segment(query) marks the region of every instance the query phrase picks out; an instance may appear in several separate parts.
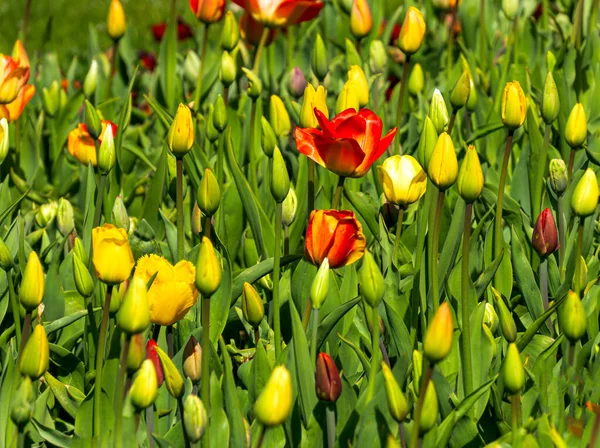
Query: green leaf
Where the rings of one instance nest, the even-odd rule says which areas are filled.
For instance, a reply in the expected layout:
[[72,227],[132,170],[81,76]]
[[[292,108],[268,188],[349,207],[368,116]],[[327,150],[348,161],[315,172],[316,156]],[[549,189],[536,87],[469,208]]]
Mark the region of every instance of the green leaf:
[[226,325],[229,313],[231,298],[231,271],[232,267],[230,258],[226,248],[217,237],[217,244],[220,248],[223,258],[223,264],[222,279],[219,287],[211,298],[210,319],[210,339],[213,344],[216,344]]
[[33,417],[31,420],[32,425],[34,426],[38,433],[44,440],[48,442],[54,446],[62,448],[70,448],[72,445],[72,438],[55,429],[50,428],[44,425],[38,421]]
[[379,240],[380,238],[379,226],[377,221],[378,209],[373,204],[373,200],[369,201],[367,194],[352,191],[346,188],[343,193],[366,223],[369,229],[376,239]]
[[324,318],[318,326],[317,349],[319,350],[330,333],[337,324],[344,316],[349,311],[361,301],[361,297],[359,296],[343,303],[337,307]]
[[472,134],[465,143],[470,144],[486,136],[503,128],[505,126],[501,120],[496,122],[492,122],[478,128],[478,130]]
[[365,375],[368,377],[370,370],[370,362],[369,360],[362,350],[351,341],[345,338],[339,333],[337,333],[338,337],[354,351],[358,357],[362,365]]
[[543,305],[541,293],[538,287],[529,261],[515,231],[514,227],[512,227],[512,258],[515,278],[518,286],[522,294],[532,318],[538,318],[543,312]]
[[555,312],[565,299],[567,295],[565,294],[559,299],[554,302],[552,306],[549,307],[547,311],[542,314],[533,322],[516,342],[518,348],[520,352],[526,347],[536,334],[540,328],[544,325],[547,319]]
[[225,407],[231,428],[230,435],[230,442],[232,447],[243,447],[245,443],[245,436],[246,432],[243,420],[243,416],[233,374],[233,368],[231,360],[223,339],[221,336],[219,342],[224,362],[224,381],[223,383],[225,399]]
[[502,261],[505,251],[504,247],[498,256],[490,265],[486,266],[484,271],[475,282],[475,287],[477,294],[477,298],[480,299],[483,295],[485,291],[493,279]]

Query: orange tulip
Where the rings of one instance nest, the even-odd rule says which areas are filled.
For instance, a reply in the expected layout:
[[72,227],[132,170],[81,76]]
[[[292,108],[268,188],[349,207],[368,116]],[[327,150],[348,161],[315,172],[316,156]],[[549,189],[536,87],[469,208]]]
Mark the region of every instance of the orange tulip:
[[[263,31],[266,26],[258,22],[248,13],[244,13],[240,18],[239,27],[241,38],[249,44],[253,46],[258,46]],[[271,29],[264,46],[269,46],[273,41],[277,35],[279,30],[275,29]]]
[[[0,97],[6,94],[7,100],[13,97],[11,101],[0,101],[0,119],[5,118],[10,122],[16,121],[20,116],[25,106],[35,93],[35,86],[26,84],[30,76],[30,63],[24,47],[21,41],[17,40],[13,49],[12,58],[4,55],[0,55],[0,67],[4,66],[4,70],[0,69]],[[15,81],[17,88],[16,93],[12,91]],[[5,86],[3,79],[8,82]],[[13,72],[9,73],[10,69]],[[12,97],[13,93],[16,96]]]
[[271,28],[285,27],[302,22],[311,20],[317,16],[325,4],[318,0],[234,0],[234,2],[243,8],[257,21]]
[[[97,166],[97,160],[96,149],[94,140],[89,133],[85,124],[79,123],[77,127],[68,134],[67,148],[69,153],[77,159],[82,164],[87,166],[88,162],[91,162],[93,166]],[[113,137],[116,137],[117,125],[107,120],[101,120],[102,127],[101,136],[103,135],[107,125],[110,124],[112,127]],[[99,138],[97,142],[101,143],[101,138]]]
[[319,266],[326,257],[332,270],[355,262],[363,256],[366,246],[366,239],[362,231],[362,227],[352,211],[322,210],[315,210],[311,212],[306,234],[305,251],[305,257],[312,263]]
[[18,61],[7,55],[0,55],[0,104],[6,104],[10,103],[16,99],[19,93],[26,83],[29,77],[29,67],[21,67],[18,65]]
[[8,122],[13,122],[17,120],[21,115],[25,107],[34,95],[36,90],[34,85],[26,85],[20,91],[15,100],[8,104],[0,104],[0,118],[6,118]]
[[346,110],[329,121],[322,112],[315,108],[314,112],[320,125],[321,130],[310,128],[296,128],[295,135],[298,151],[306,155],[318,164],[343,177],[361,177],[365,175],[373,163],[384,153],[391,143],[398,129],[392,128],[385,136],[381,136],[383,125],[381,120],[375,113],[368,109],[362,109],[358,113],[353,109]]
[[225,0],[189,0],[190,7],[197,19],[206,24],[214,23],[220,21],[224,15],[225,5]]

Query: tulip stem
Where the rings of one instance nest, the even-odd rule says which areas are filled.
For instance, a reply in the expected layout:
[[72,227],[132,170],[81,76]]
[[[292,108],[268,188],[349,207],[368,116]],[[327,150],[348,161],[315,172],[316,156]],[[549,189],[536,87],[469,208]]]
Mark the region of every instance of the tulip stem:
[[155,404],[151,404],[146,410],[145,414],[145,418],[147,433],[147,438],[149,442],[150,448],[154,448],[154,438],[151,436],[154,431],[154,408]]
[[468,203],[465,210],[463,239],[462,260],[461,275],[462,273],[461,288],[461,340],[461,348],[464,397],[470,395],[473,390],[472,363],[470,323],[470,318],[469,281],[469,264],[470,240],[472,221],[472,203]]
[[[513,137],[513,130],[509,130],[504,154],[499,183],[495,215],[494,232],[494,259],[498,259],[499,256],[503,248],[502,239],[502,210],[507,171]],[[498,285],[499,281],[499,277],[497,273],[495,284]]]
[[581,280],[581,273],[582,265],[581,261],[582,257],[583,235],[584,227],[584,218],[580,218],[579,224],[577,245],[576,248],[576,264],[574,288],[575,292],[579,295],[581,294],[582,285],[580,284]]
[[281,234],[282,220],[282,202],[276,204],[275,238],[274,247],[274,258],[273,281],[273,321],[275,344],[275,356],[277,360],[281,352],[281,339],[280,316],[280,293],[279,289],[280,271]]
[[397,256],[398,249],[400,245],[400,241],[401,237],[403,220],[405,209],[404,205],[399,207],[396,229],[396,236],[394,244],[392,263],[396,260]]
[[565,221],[563,207],[563,197],[562,195],[558,197],[557,202],[558,223],[559,229],[559,267],[561,283],[564,281],[565,274],[564,265],[564,261],[566,249]]
[[184,221],[183,198],[183,162],[181,158],[177,158],[176,164],[177,168],[176,181],[177,221],[177,261],[182,261],[184,258]]
[[285,256],[289,255],[289,244],[290,236],[289,232],[290,230],[288,225],[284,226],[284,242],[283,255]]
[[449,124],[447,133],[451,136],[454,125],[456,118],[456,112],[457,111],[453,110],[451,116]]
[[[211,352],[209,327],[210,323],[210,296],[203,299],[202,326],[202,368],[201,385],[201,397],[206,410],[207,415],[210,415],[210,358]],[[203,438],[202,444],[203,448],[208,448],[210,442],[209,429],[210,425],[207,423]]]
[[338,178],[338,182],[335,193],[332,206],[333,209],[338,210],[341,204],[341,198],[343,190],[343,185],[345,180],[345,176],[339,176]]
[[406,448],[406,439],[405,435],[404,424],[403,422],[399,422],[399,435],[401,444],[401,448]]
[[101,396],[103,373],[103,364],[108,323],[111,296],[110,292],[110,288],[107,288],[103,309],[102,319],[101,321],[96,354],[96,374],[94,390],[94,406],[93,433],[96,438],[101,438]]
[[131,336],[125,332],[123,344],[121,350],[120,361],[114,400],[115,432],[116,436],[115,437],[116,446],[122,446],[122,415],[123,389],[125,380],[125,376],[127,368],[127,361],[129,350]]
[[308,217],[314,209],[315,195],[315,162],[309,158],[308,163],[308,174],[307,172],[308,185],[307,189],[308,195]]
[[433,372],[433,363],[428,363],[427,369],[422,379],[419,391],[419,397],[417,402],[413,420],[411,436],[410,448],[417,448],[418,444],[419,436],[419,429],[423,405],[425,397],[425,393],[432,376]]
[[111,98],[111,93],[112,87],[113,77],[116,71],[117,61],[118,58],[119,40],[114,40],[113,42],[112,53],[110,61],[110,70],[107,81],[106,90],[106,94],[107,98]]
[[376,378],[378,363],[377,359],[379,352],[379,339],[380,335],[379,314],[378,308],[374,307],[372,310],[372,338],[371,361],[370,371],[369,382],[367,393],[367,402],[371,401],[374,395]]
[[551,136],[551,125],[546,123],[543,144],[541,152],[541,158],[537,163],[537,167],[535,179],[535,185],[532,191],[532,218],[536,218],[540,213],[543,207],[543,192],[544,172],[547,168],[547,156],[550,138]]
[[306,333],[306,329],[307,330],[309,322],[312,309],[312,303],[310,298],[308,298],[303,315],[302,322],[303,328]]
[[[248,149],[249,153],[248,155],[249,169],[249,183],[254,192],[258,190],[257,176],[256,174],[258,170],[258,164],[255,165],[257,151],[256,146],[256,123],[258,112],[257,105],[257,101],[253,99],[251,109],[250,132],[250,144]],[[222,191],[224,191],[223,185],[221,185],[221,180],[219,177],[219,185]],[[272,168],[268,171],[272,174]]]
[[397,154],[402,155],[402,149],[400,141],[400,137],[402,120],[403,100],[405,89],[407,82],[409,65],[410,61],[410,55],[406,55],[406,58],[404,63],[402,76],[401,81],[397,107],[396,124],[398,131],[398,137],[396,140],[396,144]]
[[600,431],[600,413],[596,413],[595,415],[590,442],[590,447],[594,447],[598,445],[597,444],[598,435]]
[[106,186],[106,175],[100,175],[100,182],[98,190],[98,194],[96,198],[93,226],[94,228],[99,226],[102,213],[104,195]]
[[328,448],[334,448],[335,444],[336,434],[336,425],[335,404],[331,403],[326,406],[327,437]]
[[26,343],[28,339],[30,331],[31,331],[31,312],[26,312],[23,325],[21,340],[20,342],[19,355],[21,354]]
[[[540,292],[541,290],[544,312],[548,310],[549,303],[548,302],[548,262],[547,257],[543,257],[540,261],[538,269],[539,280],[540,284]],[[551,336],[554,337],[554,332],[551,321],[549,316],[546,323],[550,332]]]
[[512,419],[512,446],[517,448],[518,444],[518,437],[519,419],[518,417],[520,412],[519,407],[520,409],[520,396],[517,392],[517,394],[511,396],[511,404],[512,410],[511,415]]
[[574,164],[575,157],[576,151],[573,149],[571,149],[568,164],[568,174],[569,184],[572,179]]
[[435,314],[439,306],[440,297],[439,294],[438,267],[438,254],[439,238],[441,218],[445,193],[443,190],[439,190],[438,194],[438,198],[433,231],[432,252],[432,280],[431,278],[433,293],[433,313]]
[[253,67],[253,71],[257,76],[259,75],[260,63],[261,57],[269,35],[270,29],[266,26],[265,26],[262,33],[258,46],[256,49],[254,62]]
[[22,336],[21,331],[20,309],[18,300],[15,293],[13,275],[12,269],[9,269],[6,274],[8,281],[8,289],[9,295],[15,327],[15,331],[17,346],[21,347]]
[[310,351],[312,365],[314,369],[316,365],[317,339],[319,323],[319,309],[314,307],[312,312],[313,316],[313,329],[311,337],[311,349]]
[[208,39],[208,35],[209,25],[205,23],[204,28],[203,37],[201,50],[199,70],[197,77],[196,89],[194,96],[194,108],[196,112],[200,111],[201,92],[202,88],[203,77],[204,63],[206,52]]

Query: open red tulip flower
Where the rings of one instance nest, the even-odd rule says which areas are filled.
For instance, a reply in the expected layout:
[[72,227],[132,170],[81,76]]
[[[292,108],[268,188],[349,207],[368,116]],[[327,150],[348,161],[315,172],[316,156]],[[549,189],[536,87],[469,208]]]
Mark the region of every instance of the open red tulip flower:
[[357,113],[353,108],[344,111],[329,121],[322,112],[315,108],[315,113],[321,129],[307,128],[296,128],[295,135],[298,150],[317,163],[342,177],[349,177],[358,178],[364,176],[372,165],[386,150],[394,139],[397,129],[393,128],[385,136],[381,136],[383,126],[381,120],[375,113],[368,109],[362,109]]
[[320,266],[324,259],[328,258],[330,268],[335,269],[358,261],[364,254],[366,243],[366,239],[362,231],[362,227],[352,211],[322,210],[313,210],[310,215],[305,240],[305,256],[313,265]]
[[302,22],[311,20],[315,18],[323,7],[324,3],[318,0],[232,0],[238,5],[245,9],[255,20],[271,28],[287,27]]

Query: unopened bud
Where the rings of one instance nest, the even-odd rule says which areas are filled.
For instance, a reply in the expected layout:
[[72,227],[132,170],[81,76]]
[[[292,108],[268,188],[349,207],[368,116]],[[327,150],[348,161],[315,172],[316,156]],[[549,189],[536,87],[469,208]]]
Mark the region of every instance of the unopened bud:
[[242,310],[244,318],[254,329],[258,328],[264,317],[264,306],[261,298],[257,290],[249,283],[245,282],[243,286],[242,295]]
[[73,255],[73,272],[76,288],[80,295],[87,298],[93,294],[94,289],[94,285],[93,280],[86,266],[82,262],[79,257],[75,252]]
[[220,135],[219,131],[215,128],[214,123],[214,105],[209,105],[207,117],[205,123],[205,134],[207,139],[212,143],[216,142]]
[[272,126],[273,130],[278,137],[285,137],[291,132],[291,123],[289,114],[281,98],[275,94],[270,97],[269,118],[270,123]]
[[344,111],[348,109],[352,109],[357,112],[360,108],[358,92],[358,87],[353,80],[348,80],[344,85],[338,97],[336,104],[336,114],[339,114]]
[[290,180],[286,164],[280,151],[279,148],[276,147],[273,153],[273,169],[271,179],[271,192],[273,197],[277,203],[281,203],[288,194],[290,187]]
[[509,345],[503,362],[502,371],[505,389],[512,395],[519,394],[525,385],[525,373],[518,348],[515,343],[510,343]]
[[21,380],[17,389],[10,401],[10,418],[17,427],[22,428],[30,421],[34,408],[35,397],[31,380],[28,376],[24,376]]
[[256,401],[254,406],[254,410],[256,417],[260,423],[266,426],[275,426],[284,423],[287,419],[292,409],[293,398],[291,377],[289,372],[285,366],[281,365],[274,368],[269,379],[260,395]]
[[237,21],[232,11],[228,11],[226,15],[225,15],[223,27],[221,35],[221,46],[224,50],[228,51],[232,51],[237,45],[239,40],[239,26]]
[[191,112],[188,106],[183,104],[179,104],[177,111],[170,128],[168,136],[168,145],[171,151],[176,158],[181,158],[187,154],[191,148],[194,142],[194,127]]
[[61,234],[66,237],[75,229],[74,214],[73,208],[71,204],[68,200],[64,198],[60,198],[58,202],[57,219],[57,226]]
[[37,253],[35,251],[31,251],[25,268],[19,291],[19,299],[21,304],[27,312],[32,312],[41,302],[44,296],[45,290],[45,281],[43,269]]
[[416,96],[423,91],[424,85],[424,74],[421,66],[418,62],[413,68],[408,79],[408,85],[407,83],[408,90],[411,95]]
[[314,45],[311,60],[311,64],[312,70],[315,75],[320,82],[324,80],[329,70],[329,66],[326,48],[323,40],[319,34],[317,34]]
[[385,284],[383,276],[373,257],[369,251],[365,250],[362,264],[358,274],[361,294],[366,303],[372,308],[377,308],[383,298],[385,291]]
[[542,100],[542,118],[546,124],[550,124],[557,118],[560,111],[560,102],[557,87],[551,71],[549,71],[546,76]]
[[329,289],[329,262],[326,256],[321,264],[314,278],[311,286],[310,297],[313,309],[319,309],[322,305],[327,297]]
[[585,111],[581,103],[577,103],[571,111],[567,121],[564,136],[566,142],[574,149],[582,147],[585,142],[587,135],[587,119]]
[[252,71],[242,67],[242,70],[246,76],[248,81],[248,86],[247,93],[249,97],[255,100],[259,97],[262,92],[262,83],[257,75]]
[[449,353],[452,347],[453,333],[454,328],[452,314],[449,304],[445,301],[438,309],[429,325],[425,334],[423,345],[423,352],[428,359],[433,362],[438,362],[444,359]]
[[133,375],[140,367],[143,362],[146,358],[146,352],[144,342],[144,335],[140,333],[131,336],[128,354],[127,363],[127,370],[129,375]]
[[211,217],[215,214],[219,207],[221,199],[221,195],[219,183],[212,171],[208,168],[206,168],[197,192],[197,202],[200,209],[205,215]]
[[237,75],[237,68],[236,63],[234,59],[228,51],[224,51],[221,56],[219,76],[222,83],[225,87],[229,87],[235,80]]
[[562,196],[566,190],[568,185],[568,180],[567,167],[565,163],[562,159],[551,159],[549,166],[549,171],[550,183],[553,190],[558,196]]
[[196,266],[196,277],[195,284],[200,294],[204,297],[210,297],[219,287],[221,282],[222,272],[221,265],[218,259],[213,245],[210,239],[203,237],[198,253],[198,256]]
[[495,302],[495,306],[499,317],[501,330],[504,337],[509,343],[515,342],[517,337],[517,331],[516,324],[512,315],[501,296],[499,292],[493,287],[491,289],[494,296]]
[[588,168],[583,175],[577,184],[571,198],[571,207],[575,215],[583,218],[593,214],[597,208],[599,195],[598,183],[595,172],[592,169]]
[[391,370],[385,362],[382,362],[381,365],[386,393],[388,408],[392,417],[399,423],[403,422],[408,414],[409,410],[408,403]]
[[484,187],[484,180],[483,173],[477,152],[473,145],[469,145],[459,171],[457,181],[458,192],[466,203],[472,203],[479,197]]
[[98,113],[92,104],[87,100],[85,100],[85,122],[87,129],[88,133],[92,136],[93,139],[98,139],[100,136],[102,131],[102,127],[100,119]]
[[189,378],[193,384],[197,384],[201,379],[202,353],[202,349],[198,341],[191,335],[184,349],[183,358],[183,371],[185,376]]
[[153,362],[149,359],[145,359],[141,365],[132,383],[131,388],[129,393],[132,405],[138,410],[143,410],[152,405],[156,399],[158,390],[157,376]]
[[463,107],[467,104],[470,95],[471,85],[471,77],[468,71],[464,70],[455,85],[451,93],[450,101],[454,109],[457,110]]
[[207,414],[204,406],[201,400],[198,396],[190,394],[185,398],[183,413],[183,424],[187,438],[192,444],[200,441],[204,433],[208,420]]
[[46,332],[44,326],[39,323],[34,329],[19,357],[19,369],[20,373],[33,379],[38,379],[46,372],[49,366],[49,345]]
[[295,98],[299,98],[303,94],[304,90],[307,86],[307,82],[303,72],[299,67],[295,66],[292,70],[290,78],[290,92]]
[[116,227],[125,229],[127,231],[129,230],[130,224],[129,216],[121,195],[118,195],[113,205],[112,212],[112,221]]
[[435,386],[433,381],[429,381],[425,394],[422,407],[422,413],[419,427],[419,431],[422,435],[433,428],[437,421],[439,405]]
[[42,97],[44,109],[45,113],[50,117],[54,117],[59,109],[60,101],[60,94],[61,88],[58,81],[56,80],[51,84],[50,88],[42,88]]
[[213,124],[216,129],[222,133],[227,127],[228,119],[227,107],[223,98],[219,93],[215,102],[213,120]]
[[558,233],[556,224],[550,209],[546,207],[540,214],[537,219],[533,230],[532,239],[532,246],[541,257],[547,256],[555,252],[559,248]]
[[0,238],[0,268],[6,272],[8,272],[14,265],[13,257],[9,249],[2,238]]
[[582,338],[586,331],[587,323],[587,319],[584,307],[578,293],[570,290],[567,296],[559,308],[558,317],[560,329],[571,342],[575,342]]
[[337,401],[342,391],[342,384],[338,369],[332,358],[327,353],[319,353],[316,363],[315,385],[317,397],[322,400],[333,403]]
[[424,125],[421,134],[417,150],[418,159],[424,170],[427,172],[429,163],[438,138],[438,134],[434,124],[430,117],[426,116],[424,121]]
[[442,133],[448,129],[449,121],[449,117],[448,112],[445,101],[440,91],[436,88],[432,97],[430,108],[428,114],[432,121],[438,134],[438,135]]
[[36,214],[36,221],[40,227],[45,227],[53,221],[56,216],[58,207],[57,206],[57,202],[53,201],[48,203],[40,205]]
[[106,126],[98,152],[98,168],[101,174],[105,175],[109,173],[116,163],[116,158],[115,145],[113,135],[112,124],[108,123]]
[[372,40],[369,49],[369,66],[373,74],[379,74],[383,73],[387,64],[387,55],[384,44],[381,40]]
[[458,174],[458,165],[456,153],[452,139],[448,133],[444,132],[439,136],[432,153],[427,170],[430,179],[435,186],[440,190],[444,191],[451,187],[456,181]]
[[488,326],[488,327],[493,334],[497,330],[499,323],[499,319],[497,314],[493,307],[490,303],[486,303],[485,306],[483,323]]
[[519,0],[502,0],[502,10],[507,18],[507,19],[512,20],[515,18],[518,12],[519,6]]
[[297,197],[294,189],[291,185],[288,194],[284,200],[282,204],[282,225],[289,227],[293,223],[296,217],[297,210],[298,204]]
[[359,65],[352,65],[348,73],[348,80],[352,80],[355,84],[357,89],[356,93],[358,98],[359,107],[363,107],[367,105],[369,100],[369,87],[367,79],[365,73]]
[[99,70],[98,63],[94,58],[91,63],[87,74],[84,80],[83,87],[83,91],[86,98],[90,98],[94,94],[96,90],[98,79],[98,74]]
[[261,126],[262,130],[261,139],[261,146],[263,151],[267,157],[272,157],[274,149],[278,144],[277,137],[274,132],[272,127],[268,120],[263,116],[261,119]]
[[373,25],[372,15],[367,0],[353,0],[350,15],[350,30],[353,36],[360,39],[366,36],[371,32]]
[[185,391],[185,387],[183,379],[179,371],[169,356],[159,347],[155,345],[155,350],[160,360],[162,368],[164,374],[164,378],[168,391],[174,398],[178,399],[182,397]]

